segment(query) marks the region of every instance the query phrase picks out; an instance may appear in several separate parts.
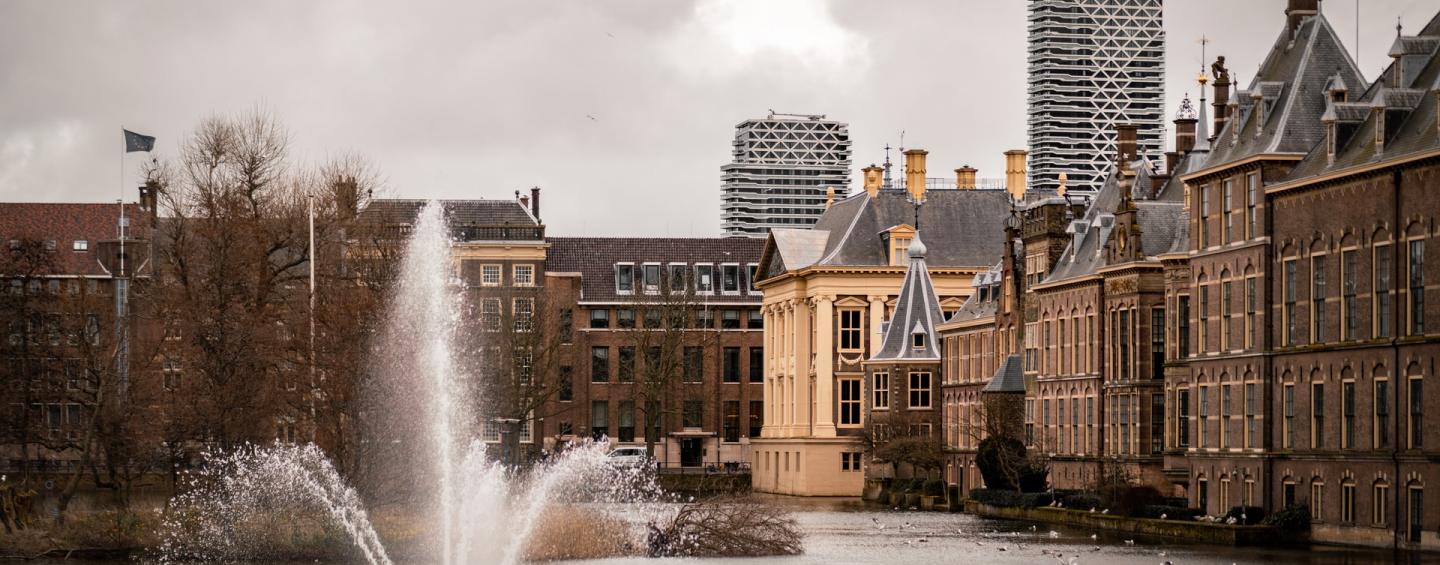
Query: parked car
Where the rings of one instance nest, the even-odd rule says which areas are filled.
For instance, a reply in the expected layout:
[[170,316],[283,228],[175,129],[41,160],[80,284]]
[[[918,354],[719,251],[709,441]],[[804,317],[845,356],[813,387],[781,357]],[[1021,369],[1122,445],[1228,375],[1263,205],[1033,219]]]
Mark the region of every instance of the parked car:
[[645,448],[641,447],[621,447],[613,450],[606,455],[612,464],[621,465],[642,465],[649,461]]

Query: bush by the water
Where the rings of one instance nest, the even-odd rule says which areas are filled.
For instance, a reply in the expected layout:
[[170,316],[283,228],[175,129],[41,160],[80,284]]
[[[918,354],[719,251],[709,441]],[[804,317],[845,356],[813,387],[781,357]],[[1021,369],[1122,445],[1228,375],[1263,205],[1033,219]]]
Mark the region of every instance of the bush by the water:
[[1310,510],[1306,504],[1288,507],[1267,516],[1261,520],[1261,524],[1275,527],[1286,533],[1292,534],[1304,532],[1310,530]]
[[1053,496],[1047,492],[1040,492],[1038,493],[1026,493],[1021,496],[1021,507],[1031,508],[1051,505],[1054,500]]
[[1079,493],[1066,496],[1061,499],[1062,506],[1066,508],[1085,510],[1096,509],[1100,507],[1101,501],[1097,495],[1090,493]]
[[1237,525],[1252,525],[1259,524],[1265,516],[1265,511],[1263,508],[1254,506],[1234,506],[1227,512],[1224,522],[1229,523],[1229,518],[1234,518]]
[[1038,492],[1046,490],[1048,478],[1048,468],[1027,458],[1025,445],[1019,440],[1003,436],[990,436],[981,441],[977,450],[976,463],[988,488],[1029,492]]
[[743,500],[712,499],[707,501],[684,504],[670,522],[649,525],[648,555],[652,557],[748,557],[798,554],[802,552],[802,535],[794,518],[787,512],[774,506]]
[[1141,516],[1144,507],[1161,504],[1163,498],[1156,488],[1146,485],[1116,485],[1102,488],[1100,493],[1101,507],[1110,510],[1110,513],[1125,516]]

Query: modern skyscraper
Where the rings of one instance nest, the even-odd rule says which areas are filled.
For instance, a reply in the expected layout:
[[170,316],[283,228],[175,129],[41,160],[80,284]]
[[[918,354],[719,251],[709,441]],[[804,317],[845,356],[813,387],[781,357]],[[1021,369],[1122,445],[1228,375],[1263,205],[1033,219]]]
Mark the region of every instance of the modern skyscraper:
[[1105,179],[1116,152],[1114,134],[1117,123],[1138,125],[1140,154],[1156,154],[1163,150],[1165,32],[1162,19],[1162,0],[1031,0],[1029,20],[1028,90],[1029,166],[1031,188],[1042,192],[1057,190],[1061,172],[1067,173],[1067,190],[1095,191]]
[[850,141],[846,124],[826,119],[824,115],[779,114],[772,111],[766,118],[745,120],[737,125],[731,163],[722,166],[722,228],[726,236],[763,237],[774,227],[807,227],[814,224],[825,210],[830,188],[834,189],[834,199],[845,197],[850,173]]

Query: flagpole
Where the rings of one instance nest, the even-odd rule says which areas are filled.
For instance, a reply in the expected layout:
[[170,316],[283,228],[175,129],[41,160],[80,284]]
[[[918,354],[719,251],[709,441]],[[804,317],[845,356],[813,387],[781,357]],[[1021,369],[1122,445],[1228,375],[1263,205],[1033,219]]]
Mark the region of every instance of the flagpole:
[[317,260],[315,252],[314,195],[312,191],[307,197],[308,203],[309,253],[309,338],[310,360],[310,387],[309,404],[311,420],[310,424],[311,442],[315,442],[317,434],[318,422],[316,418],[315,398],[317,393],[316,384],[315,318],[314,314],[316,294],[315,265]]

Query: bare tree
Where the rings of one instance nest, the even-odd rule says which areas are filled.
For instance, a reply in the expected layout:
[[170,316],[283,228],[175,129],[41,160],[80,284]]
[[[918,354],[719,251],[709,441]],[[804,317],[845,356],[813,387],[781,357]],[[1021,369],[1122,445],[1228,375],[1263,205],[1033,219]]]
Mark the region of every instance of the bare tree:
[[697,299],[695,285],[688,280],[674,281],[663,275],[658,284],[649,285],[637,280],[637,291],[631,303],[634,316],[621,327],[626,345],[619,350],[617,377],[619,383],[629,385],[630,398],[635,410],[640,413],[647,455],[653,458],[658,433],[667,414],[679,414],[683,419],[686,401],[697,401],[701,399],[686,397],[691,391],[682,385],[687,382],[699,382],[704,362],[703,351],[715,338],[710,330],[714,324],[713,312]]
[[934,472],[938,472],[944,465],[943,448],[943,437],[930,431],[930,427],[923,427],[915,424],[930,423],[929,419],[912,414],[907,410],[897,410],[889,414],[882,420],[871,418],[867,420],[861,435],[861,443],[864,450],[872,459],[893,464],[897,476],[901,465],[908,465],[915,474],[923,474],[928,478]]

